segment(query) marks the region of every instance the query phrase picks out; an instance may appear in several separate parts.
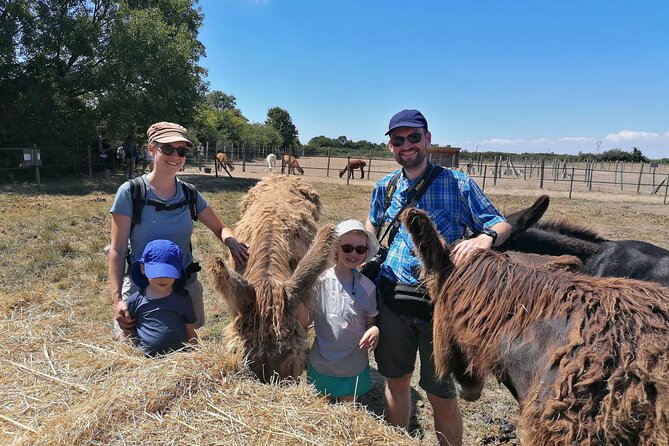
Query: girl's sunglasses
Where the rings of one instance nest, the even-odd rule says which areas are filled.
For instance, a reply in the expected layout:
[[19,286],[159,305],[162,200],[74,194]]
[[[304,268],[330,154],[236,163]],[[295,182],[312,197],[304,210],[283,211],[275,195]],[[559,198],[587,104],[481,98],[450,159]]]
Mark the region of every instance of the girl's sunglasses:
[[158,148],[164,155],[169,156],[173,155],[175,151],[179,157],[185,157],[189,154],[189,150],[186,148],[176,148],[168,144],[162,144],[157,146]]
[[368,247],[366,246],[355,246],[348,244],[344,244],[346,245],[340,245],[340,247],[344,253],[350,253],[355,250],[357,254],[364,254],[368,251]]
[[410,143],[415,144],[421,141],[423,134],[424,133],[416,132],[407,136],[406,138],[401,136],[395,136],[390,139],[391,144],[395,147],[399,147],[404,145],[405,139]]

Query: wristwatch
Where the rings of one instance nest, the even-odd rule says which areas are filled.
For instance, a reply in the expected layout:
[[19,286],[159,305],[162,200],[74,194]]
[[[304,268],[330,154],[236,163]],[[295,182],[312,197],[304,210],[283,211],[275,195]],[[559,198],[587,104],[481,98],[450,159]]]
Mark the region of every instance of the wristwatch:
[[490,246],[494,246],[496,240],[498,236],[498,233],[494,230],[490,228],[483,228],[480,233],[491,237],[492,239],[492,245]]

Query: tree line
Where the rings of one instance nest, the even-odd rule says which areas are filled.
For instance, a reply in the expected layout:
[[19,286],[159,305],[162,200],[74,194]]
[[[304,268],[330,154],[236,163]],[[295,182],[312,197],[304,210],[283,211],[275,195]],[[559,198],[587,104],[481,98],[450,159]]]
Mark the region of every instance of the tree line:
[[177,122],[187,127],[196,142],[233,146],[243,144],[281,147],[299,144],[298,132],[288,112],[280,107],[269,107],[265,123],[250,123],[236,106],[236,98],[220,91],[210,91],[205,78],[208,71],[199,64],[206,51],[198,36],[204,17],[195,0],[14,0],[0,3],[0,147],[24,147],[36,144],[42,147],[85,147],[102,137],[112,143],[127,141],[142,142],[148,125],[163,120]]

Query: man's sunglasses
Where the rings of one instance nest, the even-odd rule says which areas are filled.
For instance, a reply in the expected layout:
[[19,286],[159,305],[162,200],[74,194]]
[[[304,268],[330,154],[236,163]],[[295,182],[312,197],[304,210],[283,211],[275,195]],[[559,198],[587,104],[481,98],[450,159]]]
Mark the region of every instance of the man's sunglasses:
[[156,147],[164,154],[164,155],[169,156],[173,155],[176,150],[178,156],[181,157],[186,157],[189,153],[189,149],[187,148],[176,148],[168,144],[161,144]]
[[354,251],[354,250],[359,254],[364,254],[368,251],[368,247],[366,246],[355,246],[348,244],[344,244],[346,245],[340,245],[340,247],[344,253],[350,253]]
[[399,147],[404,145],[405,139],[409,141],[409,143],[415,144],[421,141],[424,133],[416,132],[407,136],[406,138],[401,136],[395,136],[390,139],[390,141],[393,147]]

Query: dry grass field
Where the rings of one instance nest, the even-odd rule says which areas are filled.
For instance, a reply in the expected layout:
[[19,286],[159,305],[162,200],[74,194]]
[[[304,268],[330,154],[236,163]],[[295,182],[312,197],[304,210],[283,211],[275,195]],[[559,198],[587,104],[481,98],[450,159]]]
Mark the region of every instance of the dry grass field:
[[[205,445],[290,444],[331,445],[366,444],[435,444],[428,401],[415,385],[416,415],[413,421],[413,438],[380,422],[380,376],[374,374],[377,385],[363,400],[366,411],[349,405],[329,405],[307,385],[260,385],[240,367],[240,358],[228,358],[220,350],[223,328],[228,320],[225,306],[214,292],[206,272],[202,275],[208,324],[198,332],[204,344],[194,352],[173,354],[161,359],[148,359],[112,339],[104,247],[108,243],[109,213],[115,190],[123,180],[120,176],[105,180],[44,183],[40,190],[31,185],[5,185],[0,193],[0,428],[0,444],[31,445],[140,445],[188,444]],[[531,204],[543,191],[552,197],[546,218],[565,218],[595,228],[605,237],[642,239],[669,249],[669,207],[656,197],[595,193],[577,193],[570,201],[564,191],[538,190],[502,181],[495,187],[486,184],[486,191],[501,211],[513,211]],[[479,403],[461,403],[465,419],[465,445],[498,444],[498,419],[514,421],[518,407],[506,390],[490,380]],[[311,176],[305,160],[306,178],[319,191],[324,205],[323,224],[349,218],[365,220],[372,181],[355,179],[348,185],[335,174]],[[236,168],[233,180],[189,169],[183,177],[194,183],[226,223],[232,226],[239,218],[237,202],[262,174],[262,166],[244,172]],[[195,256],[202,261],[214,253],[227,253],[203,226],[197,223],[194,238]]]

